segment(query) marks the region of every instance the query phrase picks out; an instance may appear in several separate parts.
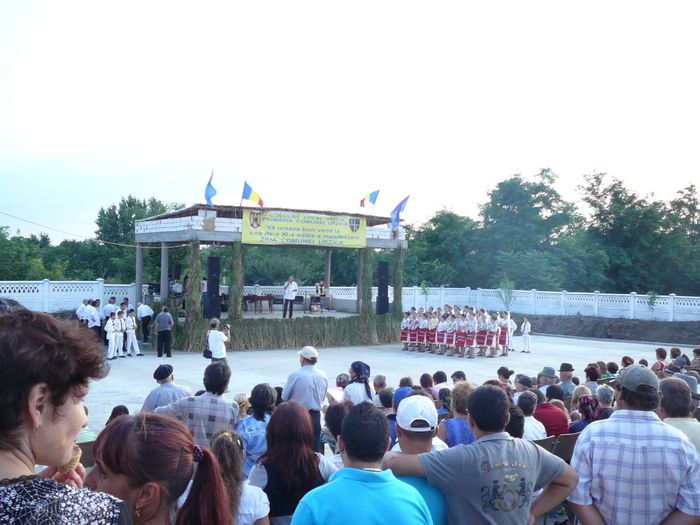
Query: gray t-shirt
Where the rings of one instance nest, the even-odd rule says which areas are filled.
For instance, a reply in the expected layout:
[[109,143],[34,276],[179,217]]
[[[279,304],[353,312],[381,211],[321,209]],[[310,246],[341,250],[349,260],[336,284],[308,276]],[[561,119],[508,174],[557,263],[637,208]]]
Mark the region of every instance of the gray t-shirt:
[[439,487],[447,499],[448,518],[450,523],[467,523],[497,525],[522,525],[528,521],[532,493],[543,487],[562,474],[565,468],[564,461],[529,441],[513,438],[504,432],[483,437],[470,445],[461,445],[442,451],[418,455],[429,484]]
[[173,321],[171,314],[168,312],[161,312],[156,318],[156,322],[158,325],[158,331],[171,330],[171,325]]

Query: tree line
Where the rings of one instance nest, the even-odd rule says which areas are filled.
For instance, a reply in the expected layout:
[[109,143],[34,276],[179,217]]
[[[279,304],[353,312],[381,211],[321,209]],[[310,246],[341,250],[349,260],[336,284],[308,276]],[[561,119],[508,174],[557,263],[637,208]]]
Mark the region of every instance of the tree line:
[[[446,209],[439,210],[423,224],[405,224],[409,246],[404,258],[404,286],[437,286],[497,288],[505,283],[518,289],[652,293],[700,296],[700,210],[698,190],[693,183],[678,191],[670,203],[638,195],[617,178],[599,172],[583,176],[578,202],[565,201],[554,187],[557,175],[544,168],[534,178],[515,175],[499,183],[487,193],[487,201],[480,206],[477,220]],[[107,282],[133,283],[135,276],[134,232],[134,221],[181,208],[182,204],[162,202],[156,199],[140,200],[130,196],[111,206],[99,209],[94,240],[65,240],[54,246],[48,235],[11,236],[7,227],[0,228],[0,280],[92,280],[103,277]],[[324,250],[289,247],[283,248],[246,246],[244,256],[244,284],[280,285],[293,273],[300,284],[312,284],[323,278]],[[353,287],[357,279],[357,250],[333,250],[332,285]],[[144,261],[144,282],[159,282],[160,251],[146,250]],[[231,250],[224,246],[209,246],[201,249],[203,268],[209,256],[221,256],[223,270]],[[170,264],[181,264],[184,278],[188,257],[186,246],[170,249]],[[392,250],[378,250],[374,261],[393,261]],[[221,276],[226,285],[231,280],[224,270]]]

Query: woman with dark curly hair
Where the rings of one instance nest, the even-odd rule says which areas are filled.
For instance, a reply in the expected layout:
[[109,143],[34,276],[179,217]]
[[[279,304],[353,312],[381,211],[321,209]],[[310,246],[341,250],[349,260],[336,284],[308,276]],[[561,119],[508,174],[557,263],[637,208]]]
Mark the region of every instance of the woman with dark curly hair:
[[[79,463],[79,450],[75,444],[79,431],[88,424],[83,403],[90,381],[105,378],[108,369],[94,334],[80,327],[77,321],[60,321],[46,314],[21,309],[0,315],[0,447],[0,523],[16,524],[31,523],[110,525],[132,523],[129,510],[125,503],[107,495],[81,490],[86,471]],[[47,465],[39,476],[34,475],[36,465]]]
[[337,470],[331,461],[312,450],[313,428],[308,410],[297,401],[287,401],[277,407],[271,416],[267,426],[267,450],[252,469],[249,479],[250,484],[261,488],[267,494],[270,504],[270,521],[272,525],[288,525],[301,498],[311,490],[327,482],[331,474]]

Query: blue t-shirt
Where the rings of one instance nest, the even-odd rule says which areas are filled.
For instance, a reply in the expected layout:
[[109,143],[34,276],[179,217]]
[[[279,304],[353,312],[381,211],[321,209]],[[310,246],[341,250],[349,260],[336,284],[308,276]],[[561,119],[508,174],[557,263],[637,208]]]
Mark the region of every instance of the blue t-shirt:
[[446,444],[451,448],[461,444],[469,445],[476,440],[469,426],[469,420],[466,418],[453,418],[444,420],[443,423],[446,428]]
[[390,522],[405,525],[432,525],[433,523],[427,504],[418,491],[409,485],[398,480],[391,471],[371,472],[353,468],[345,468],[334,473],[328,483],[309,492],[301,500],[293,516],[292,525],[347,525],[349,521],[364,525],[385,525]]
[[441,490],[434,486],[429,485],[426,478],[421,476],[397,476],[397,479],[416,488],[424,499],[427,505],[432,517],[434,525],[448,525],[447,510],[447,505],[445,497]]

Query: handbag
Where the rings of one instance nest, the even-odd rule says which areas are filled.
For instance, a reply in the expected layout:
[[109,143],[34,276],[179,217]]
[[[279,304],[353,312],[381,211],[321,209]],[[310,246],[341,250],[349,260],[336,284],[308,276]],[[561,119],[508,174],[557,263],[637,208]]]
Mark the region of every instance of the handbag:
[[[205,359],[212,359],[212,354],[211,350],[207,347],[205,349],[202,354]],[[208,346],[208,337],[211,330],[207,333],[207,346]]]

